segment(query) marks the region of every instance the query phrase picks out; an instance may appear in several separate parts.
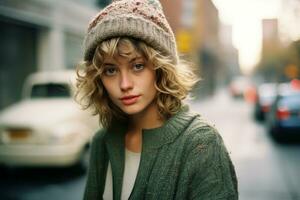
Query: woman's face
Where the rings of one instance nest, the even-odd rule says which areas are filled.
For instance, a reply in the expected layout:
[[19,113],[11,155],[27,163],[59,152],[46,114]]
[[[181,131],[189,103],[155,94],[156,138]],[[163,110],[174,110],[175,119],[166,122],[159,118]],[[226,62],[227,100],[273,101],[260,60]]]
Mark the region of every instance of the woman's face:
[[157,92],[155,85],[156,76],[153,64],[149,62],[140,54],[132,47],[123,45],[121,45],[117,48],[121,55],[126,54],[126,57],[118,55],[116,55],[112,58],[108,56],[104,57],[103,68],[103,73],[101,77],[102,82],[112,102],[121,109],[121,110],[129,115],[137,114],[149,111],[151,109],[157,109],[154,102]]

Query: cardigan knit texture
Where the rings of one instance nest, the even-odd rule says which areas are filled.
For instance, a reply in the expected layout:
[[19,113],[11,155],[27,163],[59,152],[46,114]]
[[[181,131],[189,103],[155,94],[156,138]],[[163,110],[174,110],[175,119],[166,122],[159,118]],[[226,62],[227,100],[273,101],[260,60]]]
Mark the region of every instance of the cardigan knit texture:
[[[129,199],[132,200],[150,199],[155,200],[161,199],[166,200],[174,199],[181,200],[188,199],[211,200],[234,200],[238,199],[238,195],[237,180],[233,164],[225,147],[222,139],[215,128],[207,123],[197,114],[192,113],[184,109],[166,121],[162,127],[151,129],[146,129],[142,131],[142,150],[140,164],[134,186]],[[108,163],[109,160],[112,168],[113,180],[113,200],[119,200],[120,198],[123,180],[125,148],[125,140],[126,124],[116,124],[107,129],[103,129],[96,133],[93,139],[91,147],[91,155],[87,181],[84,196],[84,200],[98,200],[103,199],[103,195]]]

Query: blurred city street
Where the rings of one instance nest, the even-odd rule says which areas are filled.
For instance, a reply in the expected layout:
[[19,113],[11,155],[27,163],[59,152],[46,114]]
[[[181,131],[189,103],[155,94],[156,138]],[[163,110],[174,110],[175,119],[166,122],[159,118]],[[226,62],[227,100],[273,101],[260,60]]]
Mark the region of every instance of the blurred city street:
[[300,173],[299,169],[300,161],[300,143],[292,142],[285,144],[279,144],[272,139],[266,132],[263,124],[255,122],[253,115],[253,105],[247,103],[241,99],[232,99],[225,90],[220,90],[212,99],[208,99],[200,103],[195,102],[191,104],[192,110],[201,113],[208,121],[213,122],[223,138],[235,166],[239,183],[240,200],[293,200],[300,199],[300,193],[299,189],[300,181]]
[[[290,0],[159,0],[176,38],[178,54],[192,64],[202,80],[192,89],[198,100],[188,101],[191,110],[199,113],[217,128],[223,139],[235,166],[239,183],[239,200],[300,200],[300,141],[276,142],[269,132],[278,139],[290,131],[300,135],[300,0]],[[96,117],[92,119],[90,113],[83,114],[74,100],[75,67],[83,60],[83,44],[88,24],[112,0],[0,0],[0,141],[0,200],[82,200],[87,173],[81,167],[86,165],[89,142],[99,125]],[[1,165],[12,164],[10,169]],[[42,168],[36,166],[47,166]]]
[[[216,126],[222,136],[234,163],[239,181],[239,186],[240,200],[293,200],[300,199],[300,193],[299,189],[300,181],[300,173],[299,169],[300,161],[300,143],[280,144],[276,142],[266,133],[262,124],[256,122],[253,118],[253,105],[247,103],[241,99],[234,99],[224,90],[219,90],[214,97],[200,101],[190,102],[190,109],[201,114],[205,118]],[[0,200],[53,200],[71,200],[82,199],[85,182],[85,175],[74,168],[68,169],[1,169],[0,174]]]

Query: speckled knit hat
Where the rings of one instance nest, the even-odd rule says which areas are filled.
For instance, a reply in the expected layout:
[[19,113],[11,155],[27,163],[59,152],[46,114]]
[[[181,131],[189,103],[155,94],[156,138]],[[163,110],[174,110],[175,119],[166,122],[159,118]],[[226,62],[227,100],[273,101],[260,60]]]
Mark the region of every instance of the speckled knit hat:
[[125,36],[135,38],[143,41],[154,49],[158,50],[163,54],[169,56],[176,65],[178,61],[177,49],[174,34],[163,12],[161,4],[158,0],[114,0],[111,4],[104,8],[92,21],[89,25],[84,42],[84,61],[91,61],[97,45],[105,40],[115,37],[121,37]]

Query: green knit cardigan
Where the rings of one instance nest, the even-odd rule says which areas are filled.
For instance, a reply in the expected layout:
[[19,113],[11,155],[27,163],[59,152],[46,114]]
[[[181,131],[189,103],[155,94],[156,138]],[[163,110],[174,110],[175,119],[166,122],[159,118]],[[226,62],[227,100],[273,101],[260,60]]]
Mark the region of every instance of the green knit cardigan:
[[[140,164],[134,186],[129,199],[136,200],[146,199],[156,200],[160,199],[167,200],[175,199],[179,200],[190,199],[213,200],[234,200],[238,198],[237,180],[233,165],[221,137],[215,129],[203,121],[198,114],[192,114],[186,109],[184,109],[165,122],[163,126],[158,128],[143,130],[142,137],[142,150]],[[123,179],[125,139],[126,126],[120,123],[108,129],[104,129],[100,131],[94,136],[91,147],[91,154],[90,163],[84,197],[85,200],[101,200],[103,195],[108,163],[108,159],[111,163],[113,178],[113,200],[120,200]]]

